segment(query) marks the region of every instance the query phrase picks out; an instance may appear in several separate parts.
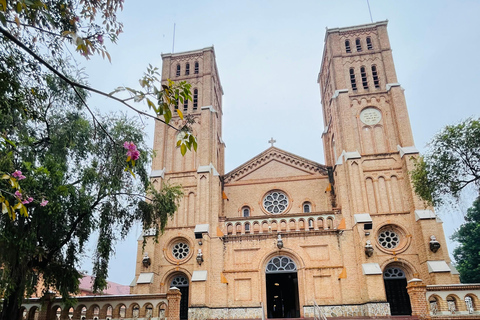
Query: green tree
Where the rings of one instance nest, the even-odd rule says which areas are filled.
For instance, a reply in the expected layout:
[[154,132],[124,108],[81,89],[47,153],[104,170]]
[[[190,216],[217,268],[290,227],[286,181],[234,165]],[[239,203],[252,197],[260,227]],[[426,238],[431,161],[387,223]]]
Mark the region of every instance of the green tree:
[[454,255],[456,262],[456,267],[460,274],[461,283],[480,283],[480,241],[479,243],[480,235],[480,197],[474,201],[473,206],[469,208],[465,217],[465,221],[453,235],[452,240],[456,241],[460,244],[454,251]]
[[433,138],[428,147],[428,151],[423,158],[418,159],[411,174],[413,184],[417,195],[428,203],[436,206],[443,204],[446,199],[452,198],[457,201],[461,193],[467,186],[472,185],[476,188],[477,192],[480,190],[480,119],[468,119],[458,124],[447,126]]
[[[103,42],[108,39],[115,42],[123,27],[116,19],[116,12],[122,8],[123,0],[0,0],[0,132],[0,197],[2,208],[0,219],[0,265],[3,269],[0,281],[0,297],[4,297],[0,315],[0,319],[18,319],[22,298],[35,290],[37,276],[42,278],[44,291],[54,289],[68,302],[69,293],[77,292],[80,275],[76,269],[90,235],[94,232],[99,233],[94,260],[95,289],[105,288],[109,261],[115,241],[125,236],[134,222],[141,222],[144,228],[155,228],[158,234],[175,211],[181,192],[179,188],[166,186],[159,191],[150,187],[147,170],[150,154],[145,145],[140,123],[121,115],[103,115],[92,112],[86,101],[89,92],[104,95],[137,112],[168,124],[177,103],[190,98],[189,84],[169,82],[162,87],[159,83],[157,68],[150,66],[140,82],[142,89],[118,88],[113,92],[126,91],[131,98],[122,99],[89,87],[66,49],[69,45],[86,58],[96,53],[111,59]],[[190,120],[185,118],[185,126],[174,129],[186,132],[178,144],[184,154],[191,147],[196,148],[196,141],[189,131]],[[129,103],[132,99],[136,102],[145,101],[154,114],[141,112]],[[125,142],[139,152],[139,158],[123,147]]]
[[[40,112],[31,120],[25,120],[19,109],[0,114],[0,129],[12,143],[4,143],[0,148],[0,172],[9,177],[1,180],[2,196],[11,203],[21,199],[29,215],[18,214],[13,218],[7,214],[0,215],[0,263],[3,268],[3,275],[0,281],[0,291],[4,298],[3,309],[0,319],[17,319],[22,298],[36,290],[36,282],[29,281],[39,275],[43,280],[43,290],[55,289],[65,298],[78,290],[78,280],[80,275],[76,269],[91,233],[99,233],[94,259],[95,288],[103,288],[108,274],[108,263],[115,241],[125,236],[134,222],[142,222],[144,228],[154,228],[161,230],[169,217],[175,212],[181,191],[179,187],[164,187],[159,192],[150,187],[146,166],[149,161],[149,153],[145,145],[140,124],[123,116],[99,116],[97,124],[103,125],[103,130],[95,129],[95,125],[81,108],[81,103],[74,92],[57,79],[47,76],[48,90],[39,92],[49,103],[42,103],[35,109]],[[125,141],[132,142],[137,146],[140,154],[135,167],[135,177],[125,170],[126,150],[123,145]],[[16,178],[20,188],[11,188],[10,177],[19,176],[18,169],[24,178]],[[148,190],[148,202],[145,196]]]

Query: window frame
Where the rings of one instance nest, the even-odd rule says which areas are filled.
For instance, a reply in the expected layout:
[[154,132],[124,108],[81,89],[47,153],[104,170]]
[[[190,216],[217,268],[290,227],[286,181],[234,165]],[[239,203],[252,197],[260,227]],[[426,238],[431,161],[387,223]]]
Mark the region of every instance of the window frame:
[[350,41],[351,40],[347,39],[345,41],[345,49],[346,53],[350,53],[352,52],[351,49]]
[[357,38],[355,41],[356,48],[357,52],[362,52],[362,46],[360,38]]

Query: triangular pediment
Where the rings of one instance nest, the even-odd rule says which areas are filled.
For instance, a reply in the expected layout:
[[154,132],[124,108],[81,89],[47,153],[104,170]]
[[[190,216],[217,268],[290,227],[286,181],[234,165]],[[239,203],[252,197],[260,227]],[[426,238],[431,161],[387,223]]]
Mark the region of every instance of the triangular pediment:
[[277,148],[271,147],[265,151],[225,175],[224,178],[225,183],[230,183],[239,181],[254,180],[277,179],[307,176],[327,176],[327,171],[326,166],[306,159],[301,157]]

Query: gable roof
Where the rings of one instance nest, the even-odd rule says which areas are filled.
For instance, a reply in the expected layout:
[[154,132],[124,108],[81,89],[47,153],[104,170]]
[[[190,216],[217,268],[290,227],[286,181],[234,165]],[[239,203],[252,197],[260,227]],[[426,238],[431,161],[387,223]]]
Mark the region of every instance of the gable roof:
[[244,179],[253,180],[260,178],[260,175],[268,175],[269,178],[276,178],[294,176],[308,176],[314,175],[327,176],[327,168],[326,166],[310,160],[301,157],[275,147],[271,147],[223,176],[224,183],[230,183]]

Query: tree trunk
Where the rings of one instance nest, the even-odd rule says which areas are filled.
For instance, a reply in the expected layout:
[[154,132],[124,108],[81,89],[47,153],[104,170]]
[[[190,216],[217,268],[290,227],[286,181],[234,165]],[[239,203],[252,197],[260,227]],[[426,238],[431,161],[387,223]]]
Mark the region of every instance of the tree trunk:
[[25,292],[25,275],[23,271],[23,276],[18,272],[17,272],[14,279],[11,279],[14,284],[14,290],[9,292],[9,295],[4,297],[3,306],[2,311],[0,315],[0,320],[21,320],[21,301],[23,300]]
[[20,320],[21,318],[20,306],[18,302],[18,298],[13,298],[6,299],[3,301],[3,305],[2,312],[0,315],[0,320]]

